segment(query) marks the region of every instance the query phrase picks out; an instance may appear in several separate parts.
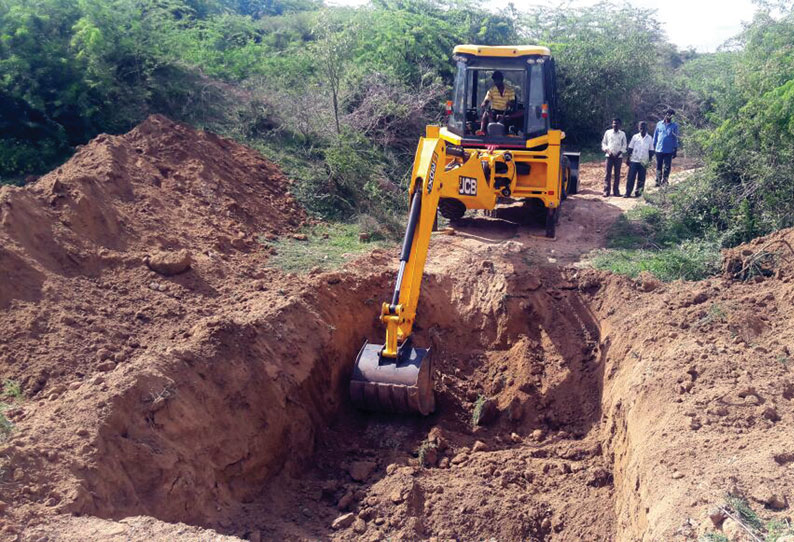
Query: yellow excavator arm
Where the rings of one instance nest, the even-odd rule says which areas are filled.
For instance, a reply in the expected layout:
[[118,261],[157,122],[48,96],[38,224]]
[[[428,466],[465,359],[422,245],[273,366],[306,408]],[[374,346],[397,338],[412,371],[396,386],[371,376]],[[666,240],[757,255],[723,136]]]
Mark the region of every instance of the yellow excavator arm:
[[443,171],[446,164],[445,142],[437,138],[421,138],[417,149],[409,192],[411,199],[409,218],[400,256],[400,264],[394,292],[391,303],[384,302],[382,306],[381,321],[386,327],[386,340],[381,356],[388,358],[398,358],[398,345],[402,343],[410,336],[415,319],[422,277],[426,260],[431,234],[436,217],[443,178]]
[[468,204],[475,208],[493,208],[499,195],[506,194],[515,183],[515,168],[509,152],[466,150],[438,137],[437,128],[431,127],[427,137],[421,138],[417,148],[409,191],[411,199],[409,217],[400,255],[400,265],[391,301],[382,303],[380,319],[386,329],[386,339],[383,345],[365,343],[356,360],[350,386],[351,397],[356,405],[368,409],[428,414],[434,410],[432,365],[428,349],[414,347],[411,337],[431,235],[436,219],[440,198],[445,197],[468,198]]

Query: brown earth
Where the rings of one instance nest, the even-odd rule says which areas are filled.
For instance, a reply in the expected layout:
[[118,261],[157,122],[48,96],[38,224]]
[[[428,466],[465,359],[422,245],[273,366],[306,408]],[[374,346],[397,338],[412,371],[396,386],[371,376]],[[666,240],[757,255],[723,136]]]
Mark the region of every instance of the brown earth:
[[[600,197],[600,165],[584,166],[582,192],[565,202],[556,241],[548,240],[513,207],[488,218],[473,215],[455,226],[455,234],[433,237],[417,324],[416,343],[432,347],[437,368],[438,412],[426,418],[368,414],[351,408],[345,392],[354,357],[363,340],[382,341],[377,308],[393,286],[397,249],[375,250],[338,271],[296,276],[268,267],[266,237],[287,234],[305,220],[277,169],[250,150],[155,116],[125,136],[100,136],[66,165],[26,188],[0,191],[0,268],[7,279],[0,284],[0,378],[19,381],[24,395],[5,414],[16,425],[0,449],[0,540],[45,541],[352,540],[645,541],[693,540],[715,526],[707,514],[728,492],[745,497],[764,518],[788,518],[794,477],[794,384],[788,368],[794,341],[794,267],[784,248],[794,242],[792,230],[727,253],[725,275],[700,282],[660,284],[650,276],[633,280],[575,266],[591,251],[604,245],[608,225],[637,200]],[[485,414],[473,425],[475,406]]]

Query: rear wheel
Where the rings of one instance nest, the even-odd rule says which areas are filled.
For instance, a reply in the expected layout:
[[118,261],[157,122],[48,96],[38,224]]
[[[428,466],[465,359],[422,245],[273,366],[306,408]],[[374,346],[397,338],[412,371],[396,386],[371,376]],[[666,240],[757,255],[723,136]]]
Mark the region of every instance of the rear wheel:
[[465,204],[458,200],[453,198],[442,198],[439,203],[439,211],[443,217],[449,220],[457,220],[462,218],[466,210]]
[[571,173],[569,169],[568,193],[568,194],[572,195],[578,193],[578,173],[576,174]]
[[556,234],[556,225],[559,220],[560,210],[560,206],[553,208],[548,208],[546,216],[546,237],[550,238],[554,238]]
[[560,167],[561,173],[561,188],[560,190],[561,200],[565,200],[570,193],[570,170],[568,160],[564,155],[561,159]]

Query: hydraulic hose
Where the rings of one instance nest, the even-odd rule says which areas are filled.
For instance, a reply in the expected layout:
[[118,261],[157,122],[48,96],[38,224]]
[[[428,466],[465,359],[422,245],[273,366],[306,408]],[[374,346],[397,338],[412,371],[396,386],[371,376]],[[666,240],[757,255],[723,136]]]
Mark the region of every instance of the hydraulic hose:
[[399,302],[401,284],[402,284],[405,267],[410,255],[416,228],[419,218],[421,210],[421,203],[422,183],[417,180],[415,193],[412,200],[408,222],[400,256],[400,265],[394,292],[391,304],[391,307],[396,306]]

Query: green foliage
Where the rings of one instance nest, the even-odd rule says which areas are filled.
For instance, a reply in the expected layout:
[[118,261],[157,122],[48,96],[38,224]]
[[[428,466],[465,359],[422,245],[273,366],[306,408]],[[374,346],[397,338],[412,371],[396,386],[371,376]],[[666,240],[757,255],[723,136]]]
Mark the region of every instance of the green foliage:
[[416,452],[417,454],[419,465],[423,467],[427,465],[426,458],[427,460],[427,454],[432,450],[436,449],[438,447],[428,439],[425,439],[420,445]]
[[363,252],[368,251],[375,247],[382,246],[380,242],[362,241],[360,237],[360,229],[357,224],[332,223],[319,225],[305,232],[306,240],[282,238],[272,243],[277,253],[269,260],[272,265],[288,272],[304,273],[316,268],[327,270],[336,268]]
[[754,510],[750,507],[748,502],[742,497],[731,495],[726,496],[726,505],[736,513],[741,521],[743,523],[752,529],[758,531],[762,530],[764,526],[763,523]]
[[2,393],[4,400],[9,400],[16,401],[22,399],[22,394],[21,387],[19,383],[15,381],[10,379],[6,379],[3,384],[3,393]]
[[697,240],[690,240],[673,247],[658,249],[626,249],[600,252],[595,256],[594,265],[598,268],[607,269],[615,273],[635,277],[644,271],[648,271],[661,280],[667,282],[675,280],[700,280],[719,272],[720,254],[718,245],[707,241]]
[[472,426],[477,426],[480,419],[483,413],[483,409],[485,405],[486,401],[486,397],[480,393],[476,399],[472,413]]
[[238,13],[256,18],[267,16],[273,16],[297,13],[303,11],[319,9],[322,4],[320,0],[224,0],[223,3],[230,9]]
[[669,45],[662,41],[661,27],[652,10],[639,9],[635,6],[601,3],[591,7],[579,8],[534,8],[522,26],[525,42],[548,45],[556,58],[561,112],[561,124],[570,140],[580,144],[587,143],[597,146],[601,136],[614,116],[621,117],[626,128],[633,129],[634,121],[647,119],[651,113],[658,113],[666,103],[664,98],[667,90],[667,72],[672,70],[672,61],[675,56],[670,54]]
[[672,209],[681,221],[698,222],[699,229],[713,229],[720,233],[724,246],[733,246],[769,232],[794,225],[794,194],[787,174],[794,166],[794,53],[790,44],[794,42],[794,13],[790,6],[782,8],[782,15],[777,18],[762,10],[735,42],[740,47],[733,51],[697,59],[682,69],[682,77],[694,96],[701,115],[703,129],[692,137],[694,144],[706,153],[709,160],[708,170],[693,187],[686,189],[691,201],[680,200]]
[[356,57],[358,61],[372,69],[391,71],[404,81],[416,84],[421,80],[422,68],[428,68],[439,74],[449,83],[453,76],[453,65],[450,59],[452,48],[459,43],[478,43],[486,45],[496,45],[514,43],[518,38],[515,28],[516,16],[508,12],[496,14],[484,9],[474,2],[452,1],[431,2],[426,0],[374,0],[371,8],[361,10],[359,27],[367,29],[359,42]]
[[22,391],[18,382],[7,378],[3,383],[3,388],[0,394],[1,401],[0,402],[0,442],[3,442],[14,431],[14,426],[12,422],[6,418],[4,412],[15,403],[21,401],[22,397]]
[[[794,534],[794,530],[787,520],[783,521],[775,520],[764,521],[759,516],[750,506],[746,499],[742,497],[728,494],[725,498],[725,502],[720,508],[725,514],[739,524],[753,540],[757,540],[765,542],[775,542],[782,537]],[[724,534],[717,532],[708,532],[699,537],[699,542],[723,542],[729,540]]]
[[[611,227],[607,237],[607,249],[597,252],[592,262],[595,267],[634,277],[646,270],[662,281],[685,280],[699,280],[719,272],[721,259],[719,239],[714,235],[700,230],[673,215],[669,208],[658,205],[640,205],[625,215],[621,215]],[[669,203],[669,193],[650,197],[651,202],[663,198]]]
[[[709,56],[676,49],[665,41],[653,11],[609,3],[583,8],[535,8],[522,15],[512,5],[497,13],[475,0],[376,0],[360,8],[328,7],[315,0],[1,0],[0,5],[0,182],[10,182],[47,170],[68,157],[74,147],[101,132],[121,133],[154,111],[255,144],[280,163],[295,180],[295,195],[312,213],[328,219],[353,221],[362,215],[376,218],[393,236],[400,228],[406,204],[404,187],[417,139],[425,124],[440,121],[440,106],[452,80],[451,50],[458,43],[538,43],[548,45],[556,57],[562,124],[570,142],[593,150],[611,116],[619,115],[630,132],[635,119],[655,119],[662,108],[672,105],[679,110],[688,148],[706,154],[710,165],[702,175],[660,195],[655,203],[666,231],[654,230],[652,243],[667,251],[676,241],[703,235],[729,246],[794,223],[794,195],[787,175],[794,165],[794,16],[786,3],[775,18],[762,3],[754,20],[727,50]],[[659,251],[634,239],[624,239],[632,250]]]
[[6,440],[13,431],[14,427],[13,423],[8,420],[3,412],[8,408],[8,405],[4,403],[0,403],[0,443]]
[[765,527],[766,531],[765,542],[777,542],[779,538],[794,534],[794,530],[788,521],[771,520],[766,522]]
[[708,325],[715,322],[724,322],[726,318],[726,312],[722,305],[718,303],[711,303],[707,312],[703,317],[699,320],[698,325]]

